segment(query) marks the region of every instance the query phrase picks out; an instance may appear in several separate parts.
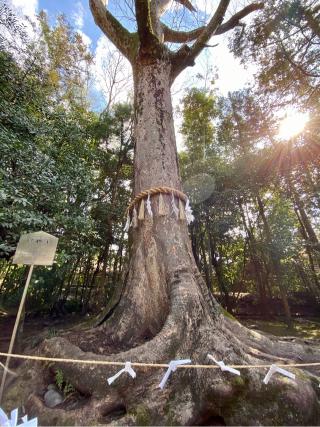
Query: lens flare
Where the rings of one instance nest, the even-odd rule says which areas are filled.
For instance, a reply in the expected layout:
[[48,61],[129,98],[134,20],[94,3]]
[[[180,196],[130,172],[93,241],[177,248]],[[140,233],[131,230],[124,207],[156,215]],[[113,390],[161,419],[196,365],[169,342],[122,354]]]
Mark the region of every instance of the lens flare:
[[303,131],[305,126],[309,119],[308,113],[297,113],[288,115],[280,122],[279,126],[278,137],[281,139],[289,139],[297,135]]

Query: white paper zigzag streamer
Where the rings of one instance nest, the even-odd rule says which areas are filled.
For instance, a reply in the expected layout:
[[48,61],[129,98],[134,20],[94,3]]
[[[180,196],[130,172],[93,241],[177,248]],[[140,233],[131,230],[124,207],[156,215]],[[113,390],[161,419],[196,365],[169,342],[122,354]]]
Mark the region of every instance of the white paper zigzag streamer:
[[126,223],[124,229],[125,232],[128,232],[130,227],[130,216],[128,212]]
[[126,372],[133,378],[137,377],[135,372],[131,366],[131,362],[126,362],[125,365],[125,367],[118,372],[113,376],[108,378],[107,381],[110,386],[119,376]]
[[152,207],[151,206],[150,194],[149,192],[148,197],[146,201],[146,206],[148,213],[150,217],[153,217]]
[[136,228],[138,226],[138,222],[137,213],[136,207],[133,208],[132,218],[130,226],[134,228]]
[[175,199],[174,194],[172,191],[171,204],[172,212],[176,217],[177,220],[179,217],[179,210],[175,203]]
[[295,380],[295,374],[292,373],[284,369],[277,366],[278,365],[273,364],[269,369],[269,370],[264,379],[263,378],[263,382],[264,384],[268,384],[268,383],[274,373],[279,373],[285,376],[294,380]]
[[190,359],[185,359],[183,360],[174,360],[170,361],[169,366],[166,372],[159,385],[159,388],[163,389],[164,388],[167,381],[172,372],[176,371],[178,365],[183,365],[192,363]]
[[207,357],[211,360],[217,365],[219,366],[222,371],[227,371],[231,373],[236,375],[240,375],[240,371],[231,367],[227,366],[223,361],[217,361],[212,355],[208,354]]

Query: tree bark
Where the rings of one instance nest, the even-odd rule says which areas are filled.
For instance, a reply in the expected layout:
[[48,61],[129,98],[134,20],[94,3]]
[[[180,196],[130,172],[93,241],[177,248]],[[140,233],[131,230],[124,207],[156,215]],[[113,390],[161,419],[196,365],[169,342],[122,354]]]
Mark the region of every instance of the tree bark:
[[[144,221],[139,221],[139,227],[132,229],[129,270],[124,291],[116,311],[112,315],[110,321],[118,325],[116,334],[112,333],[111,339],[120,342],[126,341],[130,345],[136,344],[146,337],[153,337],[161,330],[168,315],[170,296],[170,282],[174,276],[179,276],[179,270],[186,270],[191,276],[196,268],[185,221],[177,221],[170,208],[171,196],[163,196],[168,214],[164,216],[158,215],[158,195],[151,199],[154,214],[152,219],[147,214]],[[163,185],[181,190],[173,123],[170,84],[171,65],[168,59],[149,61],[142,57],[138,59],[134,69],[135,93],[135,120],[134,195],[151,188]],[[110,326],[106,323],[100,327],[104,330],[108,330]]]

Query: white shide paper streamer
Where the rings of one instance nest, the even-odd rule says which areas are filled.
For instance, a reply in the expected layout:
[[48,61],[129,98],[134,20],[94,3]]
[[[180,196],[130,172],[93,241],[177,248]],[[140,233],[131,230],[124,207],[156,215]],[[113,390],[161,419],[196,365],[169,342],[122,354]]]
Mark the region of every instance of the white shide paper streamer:
[[138,224],[137,211],[135,206],[133,209],[132,218],[130,226],[134,228],[136,228]]
[[264,384],[268,384],[269,381],[274,373],[279,373],[294,380],[295,380],[295,374],[292,373],[284,369],[277,366],[278,365],[273,364],[270,368],[263,381]]
[[222,371],[226,371],[236,375],[239,375],[240,377],[240,371],[231,367],[227,366],[223,361],[218,361],[211,355],[209,354],[207,355],[208,359],[212,360],[215,364],[219,366]]
[[124,228],[124,232],[128,232],[130,227],[130,216],[128,212],[126,223]]
[[164,388],[167,381],[172,372],[176,371],[177,367],[177,366],[181,365],[190,364],[192,360],[188,359],[181,359],[179,360],[174,360],[170,361],[169,366],[166,372],[159,385],[159,388],[163,389]]
[[[4,371],[13,376],[17,376],[17,374],[16,373],[12,371],[0,362],[0,366]],[[0,426],[1,427],[1,424]]]
[[192,212],[192,210],[191,208],[189,199],[187,199],[185,208],[185,212],[188,225],[189,224],[194,220],[194,216]]
[[22,424],[18,424],[18,409],[13,409],[15,410],[11,411],[10,418],[6,415],[4,411],[0,408],[0,426],[3,427],[37,427],[38,425],[38,419],[36,418],[33,419],[28,421],[28,417],[26,414],[25,416],[21,418],[22,422]]
[[148,197],[146,201],[146,206],[148,213],[150,217],[153,217],[152,207],[151,206],[150,194],[149,192]]
[[125,362],[125,367],[113,376],[107,379],[108,384],[110,385],[121,375],[126,372],[133,378],[137,377],[135,372],[131,366],[131,362]]

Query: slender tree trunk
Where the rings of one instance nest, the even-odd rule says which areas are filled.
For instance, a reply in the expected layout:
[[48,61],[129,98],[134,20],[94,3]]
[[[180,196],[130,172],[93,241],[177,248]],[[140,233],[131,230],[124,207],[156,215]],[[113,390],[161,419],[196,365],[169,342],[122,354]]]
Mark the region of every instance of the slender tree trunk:
[[308,236],[301,218],[298,209],[295,207],[293,207],[300,225],[299,229],[302,237],[305,241],[306,242],[305,249],[306,252],[309,260],[309,263],[313,279],[314,285],[318,292],[319,294],[320,286],[319,280],[318,278],[317,271],[313,257],[313,254],[309,245],[308,244]]
[[[295,206],[295,210],[300,223],[303,230],[303,236],[310,250],[314,252],[314,249],[320,253],[320,245],[319,240],[305,210],[304,205],[297,192],[294,188],[292,184],[290,186],[293,195]],[[320,256],[316,254],[315,258],[319,268],[320,268]]]
[[210,289],[211,291],[212,287],[212,277],[210,273],[210,268],[207,261],[207,253],[205,249],[203,234],[200,238],[199,245],[202,263],[204,273],[205,277],[206,284],[209,290]]
[[227,310],[231,311],[230,301],[229,296],[229,292],[228,292],[223,271],[222,260],[220,257],[218,260],[216,252],[216,247],[211,234],[210,232],[208,236],[211,261],[216,273],[217,282],[220,292],[222,296],[223,302],[224,305]]
[[280,295],[283,305],[286,321],[289,327],[290,327],[292,323],[291,312],[289,304],[286,290],[282,282],[282,275],[280,262],[279,258],[275,252],[273,248],[273,241],[271,231],[267,219],[265,215],[263,203],[259,195],[256,196],[257,200],[259,212],[263,222],[266,239],[268,244],[269,248],[270,257],[275,279],[279,287]]
[[303,264],[301,262],[298,257],[298,259],[294,261],[294,266],[304,286],[309,293],[314,297],[319,297],[319,289],[315,288],[313,283],[311,283],[308,276],[304,270]]
[[72,285],[73,284],[77,269],[78,269],[79,263],[81,259],[79,255],[73,266],[68,277],[66,286],[65,286],[64,290],[63,299],[66,301],[70,294]]
[[257,253],[257,246],[255,238],[250,221],[248,225],[245,214],[241,200],[238,203],[240,210],[242,221],[247,235],[250,254],[254,269],[256,280],[257,287],[259,298],[259,302],[262,312],[269,315],[270,313],[270,306],[266,291],[266,287],[268,286],[268,279],[269,279],[267,275],[263,275],[263,271],[262,264]]

